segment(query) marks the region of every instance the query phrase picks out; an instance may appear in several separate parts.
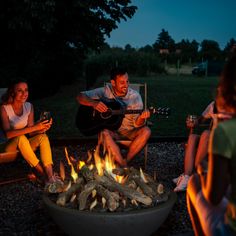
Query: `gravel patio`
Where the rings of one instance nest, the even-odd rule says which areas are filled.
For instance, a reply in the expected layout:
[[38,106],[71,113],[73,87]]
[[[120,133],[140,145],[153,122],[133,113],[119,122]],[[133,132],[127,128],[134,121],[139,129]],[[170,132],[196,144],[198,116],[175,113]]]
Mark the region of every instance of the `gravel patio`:
[[[21,158],[13,163],[0,164],[0,235],[46,235],[50,236],[59,235],[66,235],[53,221],[47,213],[44,207],[42,200],[43,189],[36,183],[20,179],[22,177],[26,177],[30,170],[29,166]],[[158,143],[150,143],[149,148],[147,168],[146,172],[152,175],[156,170],[158,180],[162,182],[168,188],[173,189],[174,185],[171,179],[182,173],[183,165],[184,143],[170,142],[160,142]],[[193,235],[191,224],[186,207],[186,197],[185,192],[178,193],[178,198],[172,210],[164,223],[152,236],[165,236],[163,235],[178,236],[183,235],[188,236]],[[67,146],[68,152],[76,158],[82,157],[87,155],[87,150],[95,148],[94,144],[88,143],[79,145]],[[65,161],[64,146],[53,146],[52,148],[56,172],[59,171],[59,166],[60,160]],[[131,164],[136,167],[143,166],[142,152],[138,156]],[[10,183],[2,183],[15,178],[19,178],[18,182]]]

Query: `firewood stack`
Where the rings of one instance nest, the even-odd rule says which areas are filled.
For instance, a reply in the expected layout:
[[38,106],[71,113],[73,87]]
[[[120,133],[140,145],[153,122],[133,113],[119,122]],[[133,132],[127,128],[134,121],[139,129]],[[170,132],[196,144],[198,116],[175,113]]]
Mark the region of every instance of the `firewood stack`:
[[[142,169],[138,170],[132,167],[128,168],[114,168],[111,173],[105,169],[100,173],[94,164],[88,163],[91,162],[91,156],[90,154],[87,163],[82,165],[76,163],[78,176],[72,181],[71,177],[67,178],[65,177],[64,168],[61,168],[61,176],[63,176],[64,184],[62,185],[54,184],[47,186],[46,191],[51,199],[58,205],[62,207],[74,208],[74,209],[98,212],[119,212],[145,208],[153,207],[163,202],[167,201],[169,192],[162,184],[157,182],[153,177],[143,172]],[[65,150],[66,156],[68,163],[71,167],[74,173],[74,166],[69,157],[66,148]],[[123,177],[123,182],[120,184],[114,176]]]

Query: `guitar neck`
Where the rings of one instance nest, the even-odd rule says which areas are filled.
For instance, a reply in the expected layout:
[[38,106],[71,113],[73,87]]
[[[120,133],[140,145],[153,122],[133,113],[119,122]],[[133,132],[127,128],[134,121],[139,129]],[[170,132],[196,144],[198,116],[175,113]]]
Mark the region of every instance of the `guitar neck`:
[[[149,110],[151,114],[156,114],[165,116],[169,116],[170,112],[170,109],[165,107],[159,107],[155,109],[156,108],[150,107]],[[119,110],[111,110],[112,115],[116,115],[133,114],[141,114],[143,111],[143,109],[131,110],[131,109],[129,110],[121,109]]]
[[112,114],[114,115],[129,114],[138,114],[142,113],[143,110],[141,109],[137,109],[139,110],[112,110]]

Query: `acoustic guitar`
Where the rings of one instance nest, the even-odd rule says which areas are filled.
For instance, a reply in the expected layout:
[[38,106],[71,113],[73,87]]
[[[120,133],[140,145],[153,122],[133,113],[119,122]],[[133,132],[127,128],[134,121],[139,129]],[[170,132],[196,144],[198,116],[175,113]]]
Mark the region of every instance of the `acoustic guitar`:
[[[103,98],[104,99],[100,99],[108,108],[107,112],[101,113],[89,106],[80,105],[77,112],[76,117],[76,126],[80,131],[83,135],[88,136],[94,135],[98,133],[104,129],[116,130],[120,127],[125,114],[140,114],[144,110],[126,110],[126,106],[123,102],[119,100]],[[168,117],[170,113],[170,108],[160,107],[156,109],[152,107],[149,108],[151,114],[157,114],[163,116]]]

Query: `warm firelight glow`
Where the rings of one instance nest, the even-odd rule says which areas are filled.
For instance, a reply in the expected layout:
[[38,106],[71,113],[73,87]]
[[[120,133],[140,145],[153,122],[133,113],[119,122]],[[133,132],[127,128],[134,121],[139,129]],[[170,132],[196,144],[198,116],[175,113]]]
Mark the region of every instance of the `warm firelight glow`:
[[70,160],[67,150],[66,146],[65,148],[65,153],[68,164],[71,166],[71,177],[72,177],[74,182],[76,182],[77,178],[78,180],[78,175],[74,169],[73,165]]
[[95,152],[94,153],[95,166],[96,166],[99,176],[103,176],[103,162],[101,158],[100,159],[99,150],[99,144],[96,148]]
[[116,168],[116,166],[114,162],[114,159],[111,153],[109,151],[108,153],[105,157],[105,169],[109,174],[113,176],[112,170]]
[[85,162],[81,161],[80,160],[77,166],[77,169],[80,170],[85,164]]
[[116,181],[122,184],[125,182],[126,178],[123,177],[125,176],[120,176],[112,173],[112,170],[116,168],[117,168],[115,163],[114,158],[111,153],[112,152],[104,152],[105,156],[105,158],[103,159],[100,157],[99,152],[100,146],[98,145],[95,150],[94,155],[95,165],[97,169],[99,175],[102,176],[104,175],[104,171],[114,178]]
[[95,167],[93,166],[95,165],[91,164],[88,166],[89,170],[91,170]]

